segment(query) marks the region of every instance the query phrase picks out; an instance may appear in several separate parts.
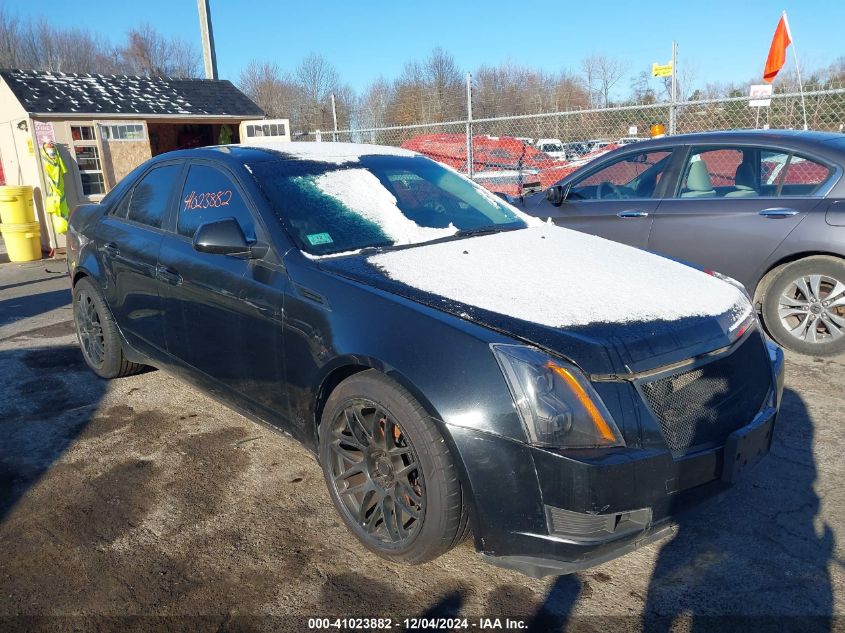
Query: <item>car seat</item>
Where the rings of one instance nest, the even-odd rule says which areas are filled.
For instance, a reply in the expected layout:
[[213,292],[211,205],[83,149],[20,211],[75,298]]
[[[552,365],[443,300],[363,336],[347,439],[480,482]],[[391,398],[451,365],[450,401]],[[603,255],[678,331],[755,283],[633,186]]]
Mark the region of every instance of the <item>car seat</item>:
[[724,197],[755,197],[760,195],[755,187],[755,180],[754,169],[750,161],[744,159],[738,166],[735,173],[735,178],[734,191],[727,192]]
[[713,197],[717,195],[710,178],[706,164],[703,160],[698,160],[691,163],[686,178],[686,186],[684,190],[681,194],[681,198],[706,197]]

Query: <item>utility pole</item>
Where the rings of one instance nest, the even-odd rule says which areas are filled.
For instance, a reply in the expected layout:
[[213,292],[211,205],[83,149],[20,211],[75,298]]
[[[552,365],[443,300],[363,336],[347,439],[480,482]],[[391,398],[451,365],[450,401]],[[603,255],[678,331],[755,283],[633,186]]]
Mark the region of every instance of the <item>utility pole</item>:
[[203,51],[203,56],[205,75],[206,79],[218,79],[217,64],[213,33],[209,0],[197,0],[201,35]]
[[473,150],[472,109],[472,78],[471,73],[467,73],[466,85],[467,97],[467,111],[466,134],[466,139],[467,147],[466,151],[467,167],[467,175],[471,180],[473,176],[474,163]]
[[672,41],[672,64],[671,87],[670,120],[669,118],[669,135],[673,135],[676,134],[676,124],[677,114],[676,110],[677,94],[677,41]]

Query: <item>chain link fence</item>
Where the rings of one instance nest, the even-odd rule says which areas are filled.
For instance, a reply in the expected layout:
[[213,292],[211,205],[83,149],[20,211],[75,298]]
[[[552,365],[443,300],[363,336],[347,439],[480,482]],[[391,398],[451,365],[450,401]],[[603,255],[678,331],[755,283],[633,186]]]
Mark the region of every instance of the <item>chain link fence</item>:
[[803,129],[806,125],[809,129],[836,132],[845,131],[845,87],[799,93],[774,94],[769,106],[751,107],[748,96],[669,103],[661,103],[459,120],[453,121],[329,131],[316,131],[301,135],[298,140],[370,143],[403,147],[417,151],[467,174],[491,190],[516,195],[532,189],[544,188],[593,159],[619,146],[648,138],[651,125],[658,123],[668,125],[674,108],[676,133],[739,129]]

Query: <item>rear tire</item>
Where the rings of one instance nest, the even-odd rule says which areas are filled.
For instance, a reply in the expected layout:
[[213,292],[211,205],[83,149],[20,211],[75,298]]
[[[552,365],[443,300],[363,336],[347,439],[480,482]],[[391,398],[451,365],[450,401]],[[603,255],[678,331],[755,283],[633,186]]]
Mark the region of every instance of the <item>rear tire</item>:
[[798,353],[817,356],[828,356],[845,352],[845,260],[827,256],[813,256],[788,264],[779,271],[767,288],[762,301],[762,316],[768,331],[780,345]]
[[77,281],[73,289],[73,313],[77,336],[84,360],[91,370],[102,378],[109,379],[127,376],[140,372],[146,366],[128,361],[123,353],[122,342],[117,326],[99,288],[86,276]]
[[456,466],[440,431],[418,402],[401,385],[376,370],[365,370],[346,379],[335,388],[325,405],[319,428],[319,457],[332,501],[349,529],[369,550],[388,560],[416,564],[434,559],[461,542],[468,534],[468,517]]

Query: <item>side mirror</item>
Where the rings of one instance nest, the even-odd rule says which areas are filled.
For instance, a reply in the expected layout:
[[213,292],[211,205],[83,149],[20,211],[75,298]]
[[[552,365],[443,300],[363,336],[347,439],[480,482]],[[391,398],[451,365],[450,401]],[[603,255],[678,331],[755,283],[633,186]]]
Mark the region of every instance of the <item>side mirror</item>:
[[262,257],[267,252],[267,247],[261,247],[253,243],[248,243],[238,222],[233,218],[225,218],[217,221],[205,223],[199,226],[193,238],[193,248],[200,252],[250,258]]
[[512,196],[506,193],[502,192],[493,192],[495,196],[496,196],[508,203],[513,205],[521,202],[520,198]]
[[559,185],[555,185],[550,187],[546,190],[546,198],[552,205],[556,206],[560,206],[565,199],[565,191],[563,187]]

